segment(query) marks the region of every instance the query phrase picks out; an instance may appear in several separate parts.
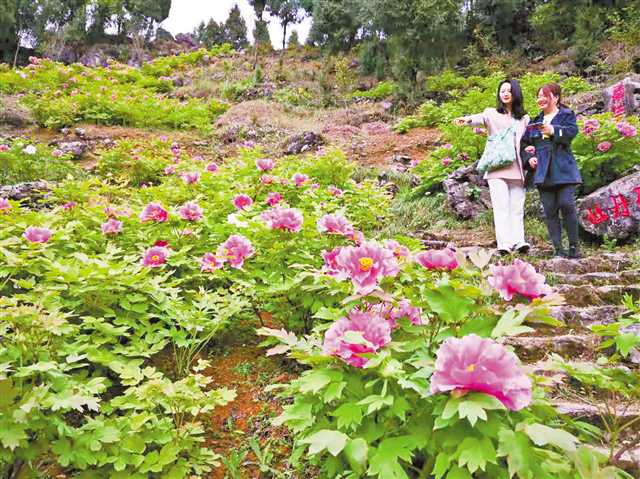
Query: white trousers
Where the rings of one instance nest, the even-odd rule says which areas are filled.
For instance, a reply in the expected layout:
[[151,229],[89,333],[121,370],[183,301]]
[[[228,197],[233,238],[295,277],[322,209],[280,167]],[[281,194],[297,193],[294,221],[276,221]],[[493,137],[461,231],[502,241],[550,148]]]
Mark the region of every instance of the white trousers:
[[517,180],[499,179],[489,179],[488,181],[493,212],[496,237],[498,249],[510,250],[525,243],[524,234],[524,215],[525,189],[522,181]]

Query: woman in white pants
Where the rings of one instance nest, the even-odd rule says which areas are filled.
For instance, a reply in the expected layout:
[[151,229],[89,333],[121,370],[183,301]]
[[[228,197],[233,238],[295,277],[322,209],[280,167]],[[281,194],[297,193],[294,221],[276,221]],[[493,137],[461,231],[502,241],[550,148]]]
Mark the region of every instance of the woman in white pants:
[[525,255],[529,250],[530,246],[525,240],[524,233],[524,204],[525,200],[524,171],[520,155],[520,143],[529,121],[529,117],[524,111],[521,87],[517,80],[506,79],[499,85],[497,95],[497,108],[486,108],[482,113],[456,118],[453,123],[459,126],[485,126],[490,136],[510,127],[515,127],[514,146],[516,160],[511,164],[500,169],[487,172],[484,178],[488,181],[493,211],[498,252],[502,254],[507,254],[514,250]]

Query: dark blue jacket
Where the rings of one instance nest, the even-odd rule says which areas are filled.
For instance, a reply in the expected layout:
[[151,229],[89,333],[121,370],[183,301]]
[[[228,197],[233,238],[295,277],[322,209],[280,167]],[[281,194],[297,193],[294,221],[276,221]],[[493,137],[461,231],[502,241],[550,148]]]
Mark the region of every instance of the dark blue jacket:
[[[579,132],[575,114],[571,109],[561,106],[556,116],[552,119],[551,124],[554,128],[554,135],[550,138],[544,140],[540,131],[527,129],[521,140],[522,152],[522,157],[525,168],[529,170],[532,177],[532,183],[536,186],[553,186],[567,184],[581,184],[582,180],[577,164],[571,149],[571,142]],[[537,157],[538,163],[535,169],[530,168],[528,160],[533,156]],[[534,154],[528,154],[523,149],[532,144],[536,150]],[[544,116],[541,111],[532,122],[542,122]]]

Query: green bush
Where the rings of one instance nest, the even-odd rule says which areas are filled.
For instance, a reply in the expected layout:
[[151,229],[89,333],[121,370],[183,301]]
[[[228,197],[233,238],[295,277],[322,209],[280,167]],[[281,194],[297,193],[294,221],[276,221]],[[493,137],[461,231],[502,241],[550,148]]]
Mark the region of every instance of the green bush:
[[40,180],[57,181],[69,177],[83,177],[83,171],[73,163],[69,155],[53,156],[54,149],[40,144],[34,144],[21,140],[14,140],[7,151],[0,151],[0,185]]
[[390,81],[384,81],[379,83],[374,87],[368,90],[364,91],[358,91],[354,92],[349,95],[350,98],[362,98],[374,100],[382,100],[391,96],[395,94],[396,90],[396,87],[394,83]]

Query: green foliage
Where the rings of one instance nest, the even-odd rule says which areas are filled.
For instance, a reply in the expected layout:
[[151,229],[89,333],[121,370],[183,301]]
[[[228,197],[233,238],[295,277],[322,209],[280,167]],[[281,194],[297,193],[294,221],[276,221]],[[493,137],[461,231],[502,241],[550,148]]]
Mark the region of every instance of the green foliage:
[[281,88],[274,93],[274,99],[283,105],[289,107],[298,107],[302,106],[309,107],[313,105],[314,100],[312,94],[309,90],[302,88]]
[[368,90],[364,91],[359,90],[354,92],[350,95],[350,98],[363,98],[373,100],[382,100],[391,96],[395,93],[396,88],[394,83],[390,81],[384,81],[379,83],[374,87]]
[[40,144],[31,144],[23,140],[14,140],[7,151],[0,151],[0,184],[12,184],[31,181],[41,180],[57,181],[69,177],[82,178],[82,170],[74,165],[69,155],[53,156],[53,149]]

